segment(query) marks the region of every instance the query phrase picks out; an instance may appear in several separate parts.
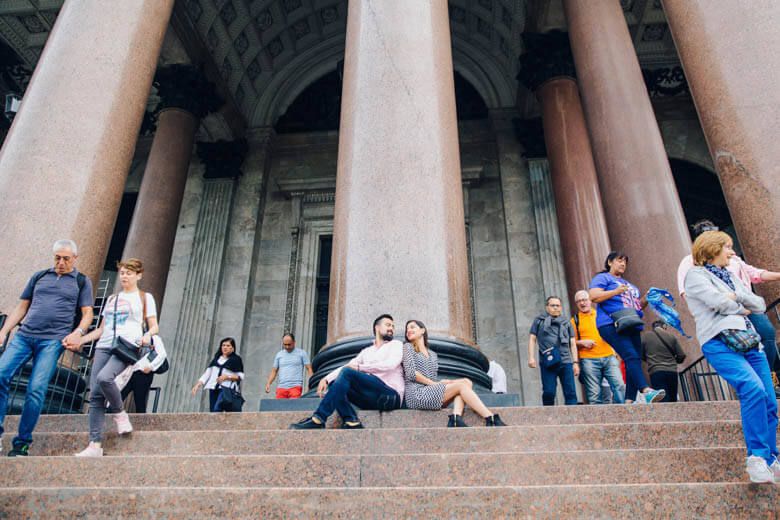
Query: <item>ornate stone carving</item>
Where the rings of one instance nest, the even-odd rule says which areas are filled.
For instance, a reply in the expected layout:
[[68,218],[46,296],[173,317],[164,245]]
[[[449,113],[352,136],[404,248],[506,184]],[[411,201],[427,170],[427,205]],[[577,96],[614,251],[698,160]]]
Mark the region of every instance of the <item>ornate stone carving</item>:
[[197,142],[197,153],[201,161],[205,166],[204,178],[208,179],[227,178],[235,178],[241,175],[241,166],[248,150],[248,146],[245,139],[233,141],[201,142]]
[[547,154],[541,117],[527,120],[517,119],[513,120],[516,136],[524,148],[523,157],[529,158],[546,158]]
[[519,71],[517,78],[520,82],[532,91],[536,90],[541,84],[555,77],[576,77],[572,54],[569,44],[568,33],[556,30],[544,34],[534,33],[526,33],[522,35],[525,51],[519,58]]
[[681,66],[653,69],[643,69],[642,71],[648,92],[651,98],[669,97],[681,95],[689,95],[689,87]]
[[210,112],[216,111],[224,102],[216,93],[214,85],[206,79],[198,69],[191,65],[175,64],[160,68],[157,72],[154,83],[161,101],[157,109],[172,108],[180,108],[190,112],[200,119]]

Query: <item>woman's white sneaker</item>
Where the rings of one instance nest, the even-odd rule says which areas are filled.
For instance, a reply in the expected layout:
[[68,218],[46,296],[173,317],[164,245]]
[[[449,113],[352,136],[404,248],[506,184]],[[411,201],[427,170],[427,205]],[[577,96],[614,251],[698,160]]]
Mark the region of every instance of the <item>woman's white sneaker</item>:
[[124,410],[122,412],[115,414],[114,418],[117,427],[117,431],[119,435],[127,434],[132,432],[133,428],[130,422],[128,414]]
[[763,458],[758,456],[748,456],[746,466],[751,482],[758,483],[767,483],[775,481],[773,473],[769,466]]
[[77,457],[103,457],[103,449],[95,443],[90,442],[87,448],[80,452],[75,455]]

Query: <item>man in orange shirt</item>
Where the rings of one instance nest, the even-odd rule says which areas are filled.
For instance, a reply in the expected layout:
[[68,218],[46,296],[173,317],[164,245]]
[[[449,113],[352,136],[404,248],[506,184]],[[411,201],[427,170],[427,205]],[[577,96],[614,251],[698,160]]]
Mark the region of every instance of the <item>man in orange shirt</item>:
[[589,404],[603,404],[601,397],[601,381],[606,378],[612,391],[614,404],[623,404],[625,397],[625,385],[620,370],[620,365],[612,347],[605,341],[601,337],[596,326],[596,310],[593,306],[587,291],[582,290],[575,293],[575,303],[577,307],[577,311],[571,321],[573,327],[580,361],[581,379],[584,385]]

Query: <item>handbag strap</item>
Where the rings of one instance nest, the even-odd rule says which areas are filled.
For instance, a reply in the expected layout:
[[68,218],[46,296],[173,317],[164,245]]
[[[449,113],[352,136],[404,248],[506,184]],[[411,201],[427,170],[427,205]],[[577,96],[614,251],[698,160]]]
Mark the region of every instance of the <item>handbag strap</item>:
[[[231,381],[232,384],[236,385],[236,388],[240,395],[240,392],[241,394],[240,387],[241,380],[239,376],[238,375],[238,381]],[[222,364],[219,369],[217,376],[217,380],[218,379],[225,367]],[[218,386],[221,386],[221,383],[217,383]]]
[[653,332],[672,355],[675,359],[676,360],[677,355],[675,351],[673,349],[654,327]]
[[112,318],[113,332],[113,341],[115,342],[117,337],[116,326],[117,318],[116,320],[118,301],[118,294],[115,294],[114,297],[113,320]]

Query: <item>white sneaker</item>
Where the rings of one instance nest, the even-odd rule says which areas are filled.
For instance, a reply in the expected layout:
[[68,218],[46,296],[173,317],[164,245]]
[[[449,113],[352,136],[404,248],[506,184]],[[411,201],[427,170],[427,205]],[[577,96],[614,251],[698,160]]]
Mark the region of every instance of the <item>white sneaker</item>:
[[115,414],[114,418],[117,427],[117,431],[119,435],[127,434],[132,432],[133,428],[130,422],[128,414],[124,410],[122,412]]
[[780,484],[780,459],[779,461],[776,457],[774,461],[769,467],[769,468],[773,475],[774,479],[774,483],[779,484]]
[[746,468],[750,478],[751,482],[758,483],[766,483],[775,481],[773,472],[762,457],[754,456],[749,456],[747,459]]
[[103,451],[102,447],[98,446],[97,443],[90,442],[87,448],[80,452],[75,455],[77,457],[103,457]]

